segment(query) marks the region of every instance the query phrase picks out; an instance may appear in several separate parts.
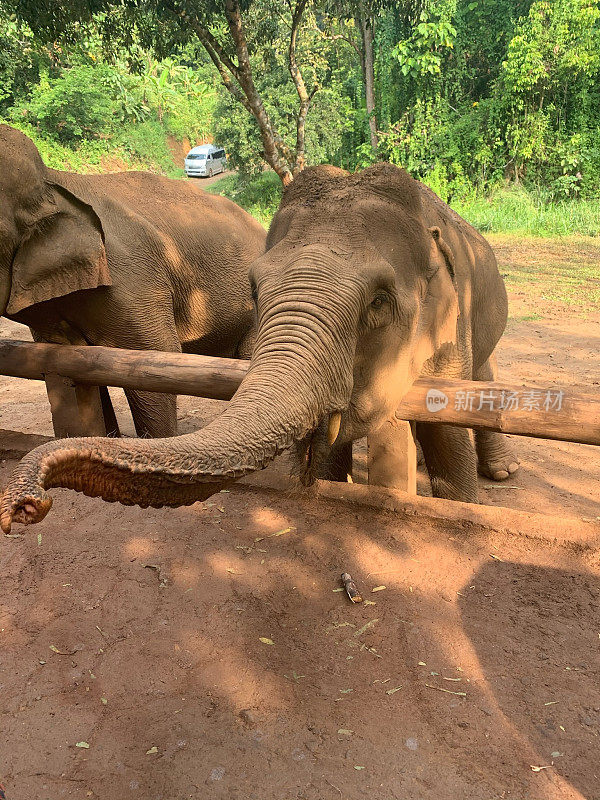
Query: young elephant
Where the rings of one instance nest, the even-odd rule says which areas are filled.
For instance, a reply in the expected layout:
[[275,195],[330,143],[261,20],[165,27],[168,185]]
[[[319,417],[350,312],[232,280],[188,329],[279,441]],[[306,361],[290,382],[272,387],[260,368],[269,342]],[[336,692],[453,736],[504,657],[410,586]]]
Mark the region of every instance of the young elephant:
[[[266,233],[248,214],[227,199],[207,194],[191,184],[141,172],[100,175],[80,175],[47,169],[32,141],[18,131],[0,124],[0,314],[29,326],[36,341],[198,353],[223,356],[250,356],[254,317],[247,277],[249,266],[264,250]],[[126,390],[138,436],[170,436],[176,434],[176,397]],[[108,432],[116,424],[106,389],[103,402]]]
[[[420,374],[483,379],[492,377],[492,354],[507,320],[507,297],[492,251],[483,238],[427,189],[394,166],[380,164],[353,176],[331,166],[306,169],[287,189],[268,236],[266,253],[254,262],[249,274],[258,316],[257,339],[248,374],[224,414],[197,433],[166,440],[77,439],[52,442],[33,451],[20,463],[3,498],[0,522],[6,531],[12,521],[36,522],[46,514],[52,502],[45,489],[62,485],[108,500],[144,506],[181,505],[203,499],[244,474],[264,467],[276,454],[296,443],[304,479],[310,483],[318,468],[331,470],[352,441],[372,432],[391,418],[405,393]],[[476,456],[467,430],[432,424],[417,427],[435,495],[470,501],[477,500]],[[487,474],[504,477],[518,464],[501,435],[476,433],[480,468]]]

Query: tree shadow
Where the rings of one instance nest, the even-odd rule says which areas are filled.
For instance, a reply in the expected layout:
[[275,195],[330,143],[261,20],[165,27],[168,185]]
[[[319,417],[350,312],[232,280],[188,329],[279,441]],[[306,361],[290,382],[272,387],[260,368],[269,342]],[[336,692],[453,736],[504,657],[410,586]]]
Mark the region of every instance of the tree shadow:
[[[459,602],[464,630],[475,650],[486,680],[503,716],[537,752],[536,766],[549,766],[587,798],[599,797],[600,775],[599,771],[600,703],[599,685],[600,667],[598,636],[600,627],[600,579],[589,572],[535,564],[488,561],[477,570],[470,581],[479,591],[471,592],[465,586]],[[481,615],[481,603],[485,604],[486,616]]]
[[[494,574],[486,572],[490,552],[501,552],[507,562],[491,562],[505,571],[520,563],[557,561],[562,605],[550,605],[565,646],[573,647],[565,632],[573,617],[560,575],[573,575],[581,608],[587,569],[578,552],[477,528],[400,516],[303,495],[285,495],[238,486],[187,509],[144,510],[117,506],[58,490],[50,517],[19,540],[2,540],[3,595],[0,601],[2,716],[0,767],[13,795],[42,800],[69,790],[76,799],[94,794],[152,800],[205,796],[257,800],[357,798],[432,800],[489,800],[509,790],[516,797],[555,800],[574,797],[567,783],[529,768],[545,755],[524,720],[535,717],[539,697],[522,691],[526,712],[515,722],[496,699],[498,674],[508,674],[508,646],[494,666],[493,636],[504,642],[502,610],[493,606],[496,591],[505,596],[511,572],[493,588]],[[351,572],[368,603],[352,605],[341,590],[340,573]],[[537,595],[525,594],[518,612],[530,618]],[[532,676],[526,658],[518,665],[523,682]],[[490,661],[478,645],[484,634],[489,637]],[[552,571],[544,585],[550,594]]]

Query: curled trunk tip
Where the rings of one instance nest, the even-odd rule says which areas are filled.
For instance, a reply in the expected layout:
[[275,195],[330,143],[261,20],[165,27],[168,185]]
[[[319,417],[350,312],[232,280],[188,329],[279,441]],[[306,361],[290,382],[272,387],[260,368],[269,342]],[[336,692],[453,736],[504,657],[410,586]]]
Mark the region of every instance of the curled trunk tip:
[[46,516],[52,505],[52,497],[45,491],[44,482],[45,477],[43,459],[34,457],[38,451],[33,451],[24,458],[14,471],[0,503],[0,526],[4,533],[10,533],[13,522],[27,525],[39,522]]
[[41,522],[52,507],[52,499],[49,494],[42,490],[38,496],[31,493],[7,494],[3,497],[0,512],[0,527],[6,535],[11,532],[12,523],[20,523],[26,525]]

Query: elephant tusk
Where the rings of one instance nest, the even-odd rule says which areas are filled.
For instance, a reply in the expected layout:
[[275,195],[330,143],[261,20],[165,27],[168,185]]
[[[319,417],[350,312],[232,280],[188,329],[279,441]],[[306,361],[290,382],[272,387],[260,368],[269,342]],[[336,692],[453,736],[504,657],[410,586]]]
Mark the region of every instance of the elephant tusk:
[[337,412],[333,413],[330,417],[328,425],[328,442],[329,446],[332,446],[336,440],[339,433],[341,422],[341,412]]

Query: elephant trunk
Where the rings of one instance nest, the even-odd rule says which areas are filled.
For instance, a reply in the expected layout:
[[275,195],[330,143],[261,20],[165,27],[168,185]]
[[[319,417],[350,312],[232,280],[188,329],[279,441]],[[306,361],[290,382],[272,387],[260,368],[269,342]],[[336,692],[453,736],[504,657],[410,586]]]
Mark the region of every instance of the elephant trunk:
[[329,415],[346,407],[350,397],[352,378],[352,347],[336,332],[340,326],[326,324],[321,308],[317,313],[305,302],[299,312],[292,304],[280,303],[278,309],[261,322],[255,353],[246,377],[225,412],[203,429],[194,433],[166,439],[139,439],[77,438],[54,441],[35,449],[22,460],[11,477],[0,506],[0,526],[7,533],[13,521],[28,524],[41,521],[49,511],[52,501],[46,490],[55,487],[69,488],[111,502],[151,507],[188,505],[208,497],[242,476],[266,466],[275,456],[314,429]]

